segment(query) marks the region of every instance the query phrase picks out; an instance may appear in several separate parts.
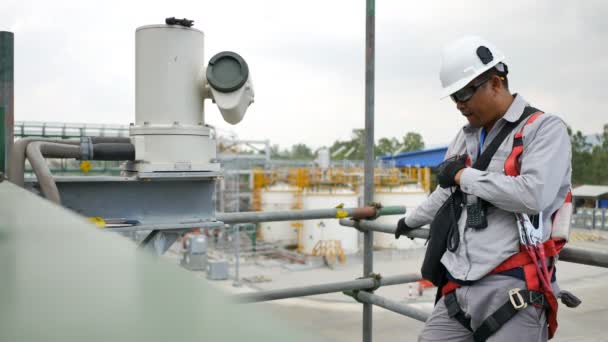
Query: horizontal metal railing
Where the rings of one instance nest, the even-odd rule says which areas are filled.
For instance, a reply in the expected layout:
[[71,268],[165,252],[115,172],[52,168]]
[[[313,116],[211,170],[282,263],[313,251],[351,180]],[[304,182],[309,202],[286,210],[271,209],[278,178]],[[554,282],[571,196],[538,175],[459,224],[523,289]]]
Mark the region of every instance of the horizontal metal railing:
[[257,292],[238,295],[234,298],[240,302],[258,302],[314,295],[353,290],[363,290],[376,288],[382,286],[394,285],[414,282],[420,279],[420,274],[407,274],[387,277],[375,277],[364,278],[348,281],[332,283],[313,285],[284,289],[264,291]]
[[[238,301],[244,303],[251,303],[331,293],[342,292],[347,295],[362,303],[375,305],[396,313],[424,322],[428,319],[430,313],[410,305],[398,302],[372,293],[380,287],[415,282],[421,279],[420,273],[409,274],[384,277],[377,275],[349,281],[312,285],[242,294],[232,297]],[[564,247],[560,254],[560,260],[570,262],[608,268],[608,252],[587,250],[577,247]],[[376,232],[391,234],[395,234],[396,224],[383,224],[368,220],[339,219],[340,225],[364,231],[368,230]],[[410,230],[405,236],[411,238],[428,239],[430,230],[422,228]],[[270,221],[274,218],[278,218],[282,221],[294,213],[284,214],[273,213],[263,218]],[[311,212],[306,215],[300,215],[296,220],[317,218]],[[324,218],[334,217],[326,212]],[[288,220],[295,220],[293,217]]]
[[[373,221],[376,217],[386,215],[400,215],[405,213],[405,207],[401,206],[384,207],[342,208],[266,212],[216,213],[216,221],[173,224],[143,225],[124,228],[106,228],[110,231],[123,231],[140,230],[144,228],[153,230],[151,236],[162,230],[188,229],[195,228],[214,228],[230,224],[236,224],[281,221],[293,221],[323,219],[340,219],[339,223],[346,228],[353,228],[362,231],[371,231],[389,234],[395,234],[396,224],[383,224]],[[430,313],[410,305],[379,296],[373,293],[379,287],[416,282],[422,278],[419,273],[383,277],[375,274],[367,277],[346,281],[256,292],[236,295],[232,298],[241,303],[252,303],[340,292],[353,298],[361,303],[375,305],[423,322],[429,317]],[[588,250],[577,247],[564,247],[559,256],[561,261],[577,263],[608,268],[608,252],[593,250]],[[406,238],[428,239],[430,230],[422,228],[414,229],[405,234]]]
[[216,219],[227,224],[244,223],[290,221],[310,220],[317,219],[344,218],[348,217],[358,219],[372,219],[378,216],[404,214],[406,210],[404,206],[389,206],[380,208],[371,207],[353,208],[341,208],[323,209],[299,210],[256,212],[216,213]]
[[[565,246],[559,254],[559,260],[569,262],[608,268],[608,252],[604,251],[597,251],[589,250],[578,247]],[[376,222],[361,220],[362,221],[357,221],[342,219],[339,224],[346,227],[351,227],[363,230],[370,230],[383,233],[394,234],[396,227],[396,225],[381,224]],[[412,238],[428,239],[429,233],[429,229],[414,229],[406,234],[407,237]]]

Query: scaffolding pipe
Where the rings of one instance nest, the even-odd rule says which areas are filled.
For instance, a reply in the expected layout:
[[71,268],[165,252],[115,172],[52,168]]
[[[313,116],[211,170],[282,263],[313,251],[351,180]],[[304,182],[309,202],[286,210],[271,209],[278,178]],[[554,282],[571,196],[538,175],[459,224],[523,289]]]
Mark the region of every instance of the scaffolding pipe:
[[216,213],[216,219],[227,224],[267,222],[288,221],[310,220],[319,219],[341,218],[352,217],[357,219],[374,218],[377,216],[392,215],[401,215],[405,213],[405,206],[391,206],[378,209],[374,207],[350,208],[317,209],[307,210],[272,211],[264,212],[250,212],[228,213]]
[[[368,205],[373,201],[374,185],[374,114],[375,92],[375,0],[366,0],[366,15],[365,80],[365,145],[364,168],[364,205]],[[363,277],[371,275],[373,271],[373,231],[367,231],[363,233]],[[372,306],[369,304],[363,304],[363,342],[372,342]]]
[[302,287],[264,291],[237,295],[233,298],[240,302],[247,303],[267,301],[315,295],[354,290],[371,289],[380,286],[387,286],[408,283],[418,281],[422,276],[418,273],[399,275],[376,279],[371,277],[342,282],[304,286]]
[[164,231],[169,230],[185,230],[201,228],[202,229],[223,227],[225,223],[218,221],[210,221],[206,222],[202,221],[201,222],[189,223],[175,223],[151,224],[135,225],[123,227],[103,228],[103,231],[110,232],[130,232],[152,230]]
[[[355,228],[359,230],[368,231],[372,231],[390,234],[394,235],[396,228],[396,222],[394,225],[388,224],[383,224],[364,220],[356,221],[348,219],[341,219],[339,222],[342,226]],[[428,239],[429,234],[429,230],[424,228],[418,228],[412,230],[408,232],[407,237],[411,238]]]
[[608,252],[604,251],[593,250],[589,250],[578,247],[564,247],[559,255],[559,260],[564,261],[595,266],[608,268]]
[[365,291],[359,291],[355,293],[355,299],[364,303],[376,305],[386,309],[393,312],[398,313],[417,320],[422,322],[426,322],[426,321],[431,314],[416,308],[410,305],[400,303]]
[[[583,264],[600,267],[608,268],[608,251],[589,250],[578,247],[565,246],[559,254],[559,260],[562,261]],[[370,230],[385,233],[394,234],[397,225],[383,224],[364,220],[359,222],[351,220],[343,219],[339,222],[342,226],[365,230]],[[410,231],[406,234],[404,236],[411,238],[428,239],[429,233],[428,229],[417,228]]]

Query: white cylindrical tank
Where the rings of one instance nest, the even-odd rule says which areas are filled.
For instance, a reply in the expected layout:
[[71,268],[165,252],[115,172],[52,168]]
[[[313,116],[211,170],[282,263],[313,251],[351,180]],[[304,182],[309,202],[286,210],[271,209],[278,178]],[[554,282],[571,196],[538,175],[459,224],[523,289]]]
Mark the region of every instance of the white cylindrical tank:
[[219,171],[221,165],[214,161],[216,157],[216,143],[210,136],[210,129],[204,125],[204,113],[202,87],[204,79],[204,33],[192,28],[179,25],[150,25],[137,28],[135,37],[136,49],[136,90],[136,123],[130,127],[130,136],[135,148],[135,162],[126,164],[128,170],[143,172]]
[[[377,188],[374,197],[374,201],[380,203],[384,206],[405,206],[407,211],[412,210],[425,200],[428,196],[420,186],[416,185],[406,186],[387,188],[381,187]],[[395,239],[393,234],[379,233],[374,233],[374,246],[380,248],[390,248],[403,249],[418,248],[424,246],[424,240],[412,240],[406,237],[402,237]],[[377,223],[396,225],[398,220],[403,216],[394,215],[389,216],[382,216],[376,219]]]
[[[356,229],[340,226],[338,219],[323,219],[319,220],[309,220],[303,221],[303,231],[301,240],[303,254],[312,254],[313,250],[319,241],[339,240],[345,254],[355,254],[358,250],[358,232]],[[338,190],[308,191],[304,192],[302,201],[304,210],[315,209],[323,209],[336,207],[337,205],[342,204],[346,207],[358,207],[358,193],[347,189],[339,189]]]
[[200,91],[200,84],[203,78],[204,56],[204,35],[202,31],[178,25],[151,25],[136,28],[136,105],[136,125],[143,125],[145,121],[151,124],[172,124],[177,121],[182,125],[197,125],[204,122],[203,111],[203,98]]
[[331,161],[329,149],[325,148],[323,148],[318,151],[318,153],[316,161],[318,165],[321,169],[328,169],[330,166]]
[[[277,184],[262,190],[261,200],[262,202],[262,211],[277,211],[292,210],[295,200],[296,192],[296,188],[290,186],[285,184]],[[297,241],[297,228],[292,225],[292,222],[282,221],[284,222],[265,222],[261,223],[261,233],[263,241],[285,245],[295,244]]]

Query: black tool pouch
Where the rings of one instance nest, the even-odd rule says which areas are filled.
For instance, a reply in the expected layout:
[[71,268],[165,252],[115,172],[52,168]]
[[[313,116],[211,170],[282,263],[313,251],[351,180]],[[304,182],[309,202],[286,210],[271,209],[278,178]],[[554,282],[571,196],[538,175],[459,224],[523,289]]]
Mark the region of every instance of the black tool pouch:
[[430,226],[430,233],[427,247],[421,270],[422,277],[430,281],[436,286],[441,286],[445,276],[445,269],[440,261],[448,246],[448,241],[453,245],[454,239],[459,240],[458,227],[458,221],[462,213],[463,193],[457,189],[444,203],[438,211]]

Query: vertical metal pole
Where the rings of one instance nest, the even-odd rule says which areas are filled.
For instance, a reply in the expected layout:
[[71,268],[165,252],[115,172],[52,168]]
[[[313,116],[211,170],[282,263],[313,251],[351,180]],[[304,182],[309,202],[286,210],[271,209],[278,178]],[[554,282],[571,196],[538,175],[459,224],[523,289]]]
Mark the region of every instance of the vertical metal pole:
[[8,155],[11,149],[13,142],[14,110],[14,33],[0,30],[0,121],[0,174],[5,172],[8,160]]
[[[240,225],[236,224],[235,226],[235,232],[236,236],[235,237],[234,242],[236,246],[235,251],[236,256],[235,263],[235,280],[232,286],[240,287],[239,272],[240,260],[239,256],[240,252]],[[240,212],[240,175],[237,168],[236,175],[237,179],[236,184],[236,200],[237,198],[236,207],[236,212]]]
[[1,103],[0,106],[0,181],[2,181],[3,173],[5,175],[7,166],[6,161],[8,159],[9,151],[6,147],[6,138],[5,140],[6,135],[5,108]]
[[235,245],[235,257],[236,255],[235,264],[235,279],[233,285],[235,287],[240,287],[241,285],[239,277],[239,272],[240,260],[239,256],[240,252],[240,224],[239,226],[238,224],[234,226],[235,230],[235,237],[234,241]]
[[[364,171],[364,205],[367,205],[373,201],[374,183],[374,108],[375,54],[375,0],[366,0],[366,60],[365,83],[365,148]],[[369,230],[364,233],[363,254],[364,252],[363,271],[363,276],[369,276],[373,271],[373,232]],[[363,342],[372,342],[372,304],[365,303],[363,306]]]

